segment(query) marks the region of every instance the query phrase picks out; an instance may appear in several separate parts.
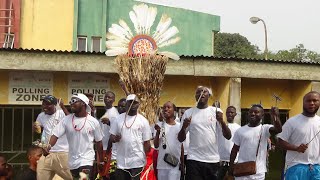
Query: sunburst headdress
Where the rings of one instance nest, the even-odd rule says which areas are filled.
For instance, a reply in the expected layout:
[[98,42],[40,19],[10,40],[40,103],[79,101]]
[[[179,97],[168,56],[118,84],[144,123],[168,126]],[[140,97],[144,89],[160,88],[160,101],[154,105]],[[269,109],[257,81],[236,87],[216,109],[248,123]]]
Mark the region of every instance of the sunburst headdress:
[[163,14],[154,32],[151,34],[151,29],[155,21],[157,13],[157,9],[154,7],[149,7],[145,4],[141,4],[139,5],[133,5],[133,11],[129,11],[129,17],[132,22],[134,27],[134,31],[132,31],[125,21],[121,19],[119,20],[119,24],[114,24],[108,29],[106,45],[107,49],[106,54],[108,56],[115,56],[123,54],[136,55],[143,55],[153,53],[155,52],[159,54],[167,56],[172,59],[176,60],[180,59],[178,55],[174,53],[166,51],[160,51],[161,48],[172,45],[180,41],[181,37],[174,37],[180,32],[176,26],[171,26],[172,20],[167,14]]
[[119,76],[124,83],[129,92],[138,96],[140,100],[140,105],[139,112],[143,114],[148,119],[151,124],[155,121],[158,108],[161,91],[163,84],[164,75],[168,58],[179,60],[179,56],[173,52],[161,51],[161,48],[172,45],[180,41],[180,37],[174,37],[180,32],[176,26],[171,26],[172,20],[168,15],[164,14],[161,17],[160,21],[152,34],[151,29],[155,21],[157,13],[157,9],[154,7],[149,7],[145,4],[141,4],[139,5],[133,5],[133,11],[128,12],[134,27],[134,31],[132,31],[124,20],[120,19],[118,24],[114,24],[108,29],[106,45],[107,49],[106,54],[108,56],[117,56],[115,60]]

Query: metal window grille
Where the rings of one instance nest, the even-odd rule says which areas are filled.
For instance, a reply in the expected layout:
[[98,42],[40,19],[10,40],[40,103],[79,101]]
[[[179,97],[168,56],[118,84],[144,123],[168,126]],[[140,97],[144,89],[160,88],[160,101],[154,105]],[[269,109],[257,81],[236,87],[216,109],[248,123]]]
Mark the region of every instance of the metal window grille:
[[3,19],[2,23],[3,21],[4,23],[2,24],[1,22],[0,27],[4,27],[6,32],[8,33],[3,33],[5,36],[4,41],[2,47],[5,48],[13,48],[14,40],[14,36],[15,35],[11,34],[11,30],[13,27],[13,22],[12,24],[13,18],[13,3],[14,2],[10,1],[10,8],[8,9],[0,9],[0,11],[4,11],[5,16],[0,16],[0,19]]
[[78,37],[77,42],[77,50],[81,52],[83,52],[81,51],[87,52],[87,37]]
[[14,42],[14,34],[5,34],[5,40],[3,44],[3,48],[13,48]]
[[101,37],[92,37],[92,52],[100,52],[101,50]]
[[24,166],[28,164],[25,155],[26,150],[32,143],[36,137],[33,136],[32,126],[32,122],[36,119],[37,115],[41,112],[41,107],[27,106],[0,106],[0,130],[1,128],[0,137],[1,141],[0,146],[0,153],[4,154],[8,157],[7,161],[16,168],[18,167],[22,168]]
[[[246,125],[248,122],[248,113],[249,109],[241,109],[241,126]],[[289,110],[281,109],[280,108],[279,112],[281,123],[284,124],[289,117]],[[264,117],[263,124],[271,124],[271,117],[269,112],[271,111],[268,109],[264,109]]]

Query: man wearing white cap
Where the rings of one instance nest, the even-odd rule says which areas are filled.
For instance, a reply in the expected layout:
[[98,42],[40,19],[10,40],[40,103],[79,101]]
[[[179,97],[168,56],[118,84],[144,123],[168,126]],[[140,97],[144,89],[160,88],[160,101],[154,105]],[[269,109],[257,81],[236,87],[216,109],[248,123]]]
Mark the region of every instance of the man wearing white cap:
[[113,143],[117,143],[117,169],[115,173],[115,177],[117,177],[117,180],[140,180],[140,175],[146,163],[146,154],[150,149],[151,130],[147,119],[138,113],[139,101],[138,97],[133,94],[129,94],[126,99],[126,113],[120,114],[115,122],[111,124],[110,137]]
[[[58,139],[64,135],[66,135],[69,145],[69,164],[73,177],[78,178],[79,176],[79,172],[83,172],[87,174],[91,177],[92,175],[92,171],[93,163],[95,159],[94,142],[96,142],[97,151],[98,151],[100,159],[102,159],[102,143],[101,141],[103,136],[99,122],[95,118],[88,114],[91,110],[89,103],[89,99],[83,94],[78,94],[72,96],[70,103],[72,113],[64,118],[54,129],[49,144],[48,149],[55,145]],[[103,166],[103,161],[99,163]],[[98,167],[101,168],[101,166]]]

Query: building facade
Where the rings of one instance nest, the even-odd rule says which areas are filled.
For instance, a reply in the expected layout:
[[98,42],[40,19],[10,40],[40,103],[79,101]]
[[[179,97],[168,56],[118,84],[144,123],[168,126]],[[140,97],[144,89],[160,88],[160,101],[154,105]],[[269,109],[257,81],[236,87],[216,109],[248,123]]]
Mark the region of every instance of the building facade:
[[1,0],[0,3],[0,48],[20,48],[20,21],[21,5],[21,1],[19,0]]
[[[54,0],[21,0],[1,1],[0,9],[12,6],[8,2],[13,2],[14,21],[21,22],[14,24],[15,29],[8,31],[0,26],[0,32],[8,32],[15,35],[13,47],[23,49],[0,49],[0,153],[7,153],[9,157],[13,157],[10,163],[14,165],[22,165],[26,162],[19,161],[24,155],[25,150],[35,138],[32,131],[32,123],[41,111],[41,98],[49,94],[62,98],[66,105],[73,93],[92,92],[95,96],[95,104],[98,108],[98,117],[103,114],[103,96],[106,91],[110,90],[116,93],[116,101],[125,96],[118,84],[119,77],[117,73],[113,57],[104,56],[105,46],[105,38],[107,30],[113,23],[118,23],[120,18],[126,21],[132,29],[128,13],[137,2],[130,0],[102,0],[98,1],[86,0]],[[289,117],[302,112],[302,98],[304,94],[312,90],[320,90],[320,75],[316,73],[320,70],[320,64],[311,62],[298,62],[229,58],[217,58],[213,56],[213,41],[214,33],[220,31],[220,17],[181,9],[154,5],[148,5],[157,7],[158,13],[157,22],[164,12],[174,19],[172,24],[178,27],[181,40],[177,45],[164,49],[182,55],[181,60],[168,62],[160,105],[169,100],[175,103],[177,107],[193,107],[196,101],[194,95],[197,86],[202,85],[210,87],[213,91],[213,95],[210,99],[210,105],[216,100],[221,101],[221,107],[224,111],[230,104],[238,109],[237,123],[246,124],[246,113],[252,104],[261,103],[267,111],[272,106],[278,106],[281,113],[281,119],[284,123]],[[270,117],[266,117],[266,122],[270,121]]]
[[[132,30],[134,25],[130,22],[129,13],[134,5],[141,3],[130,0],[121,0],[113,1],[103,0],[99,1],[81,0],[74,0],[74,20],[73,43],[73,51],[103,52],[106,50],[105,45],[105,36],[108,29],[113,23],[117,24],[120,19],[123,19]],[[172,18],[172,25],[177,26],[179,30],[179,36],[181,37],[181,41],[174,46],[163,49],[167,51],[175,52],[180,55],[201,55],[208,56],[213,55],[213,43],[214,33],[220,31],[220,17],[218,16],[182,9],[150,4],[148,5],[157,8],[157,16],[155,22],[159,22],[162,14],[166,14]],[[152,27],[151,31],[155,31],[156,25],[155,23]]]

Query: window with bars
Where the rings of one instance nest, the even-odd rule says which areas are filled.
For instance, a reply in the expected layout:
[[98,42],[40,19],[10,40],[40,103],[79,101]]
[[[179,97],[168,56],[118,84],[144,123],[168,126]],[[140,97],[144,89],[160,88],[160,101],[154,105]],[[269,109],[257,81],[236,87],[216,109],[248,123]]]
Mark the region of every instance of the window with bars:
[[5,40],[4,38],[3,48],[13,48],[14,42],[14,34],[5,34]]
[[[243,126],[247,124],[248,124],[248,113],[249,109],[241,109],[241,125]],[[285,110],[279,109],[279,113],[281,122],[283,125],[289,117],[289,110]],[[270,109],[264,109],[264,117],[263,124],[271,124],[272,122],[271,123]]]
[[77,51],[84,52],[82,51],[87,52],[87,37],[83,36],[78,36],[77,41]]
[[28,107],[24,106],[0,106],[0,126],[1,132],[0,136],[1,141],[0,146],[0,152],[7,152],[11,153],[18,152],[22,152],[26,150],[30,146],[34,139],[32,128],[32,122],[36,119],[37,115],[41,112],[41,107],[29,106]]
[[[24,152],[31,145],[34,140],[42,138],[41,136],[33,133],[33,123],[41,112],[42,111],[41,106],[10,106],[4,105],[6,106],[0,106],[0,153],[7,153]],[[105,108],[100,106],[96,107],[98,119],[105,113]],[[70,113],[70,108],[68,105],[67,108]]]
[[101,37],[92,37],[92,52],[101,52]]

